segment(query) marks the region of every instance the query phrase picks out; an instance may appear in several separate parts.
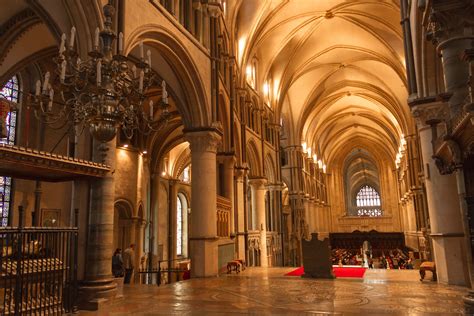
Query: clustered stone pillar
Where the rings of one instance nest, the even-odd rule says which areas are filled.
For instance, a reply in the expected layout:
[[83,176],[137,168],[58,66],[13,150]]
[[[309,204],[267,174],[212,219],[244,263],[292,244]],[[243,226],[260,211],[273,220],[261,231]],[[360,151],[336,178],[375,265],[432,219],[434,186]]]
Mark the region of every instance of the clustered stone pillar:
[[92,182],[91,199],[91,203],[88,226],[88,239],[86,255],[85,275],[85,279],[82,283],[80,289],[81,308],[90,309],[98,309],[100,304],[114,298],[116,294],[116,284],[112,276],[113,233],[115,188],[113,171],[115,167],[116,154],[115,149],[115,139],[107,143],[96,144],[94,152],[94,160],[103,162],[111,167],[111,171],[102,179]]
[[260,267],[267,267],[268,265],[267,242],[267,238],[265,206],[266,183],[266,179],[262,178],[256,178],[249,181],[252,192],[252,204],[255,210],[255,215],[256,221],[254,226],[256,230],[260,231]]
[[217,132],[209,130],[210,131],[203,131],[189,132],[185,134],[186,139],[190,142],[192,171],[191,196],[191,216],[190,241],[191,275],[194,277],[209,277],[218,275],[218,260],[216,212],[216,153],[221,137]]
[[454,174],[448,175],[441,175],[432,157],[433,153],[431,127],[425,126],[419,129],[420,141],[423,160],[426,164],[428,170],[425,170],[425,181],[431,228],[431,234],[438,278],[439,282],[447,284],[460,285],[466,285],[468,282],[467,278],[466,252],[460,207],[457,193],[456,178]]

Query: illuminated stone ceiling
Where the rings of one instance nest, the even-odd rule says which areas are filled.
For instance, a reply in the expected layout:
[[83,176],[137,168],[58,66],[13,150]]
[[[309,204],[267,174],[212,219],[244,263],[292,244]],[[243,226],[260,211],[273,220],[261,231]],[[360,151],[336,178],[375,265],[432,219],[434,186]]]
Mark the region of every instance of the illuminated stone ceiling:
[[399,1],[285,0],[250,1],[244,0],[231,9],[231,18],[235,21],[238,44],[238,59],[244,72],[249,65],[256,64],[258,71],[255,88],[262,92],[267,84],[271,106],[284,118],[284,122],[290,130],[290,144],[307,143],[328,165],[340,155],[346,156],[352,148],[363,148],[381,158],[395,160],[402,134],[412,134],[413,125],[406,102],[407,94]]

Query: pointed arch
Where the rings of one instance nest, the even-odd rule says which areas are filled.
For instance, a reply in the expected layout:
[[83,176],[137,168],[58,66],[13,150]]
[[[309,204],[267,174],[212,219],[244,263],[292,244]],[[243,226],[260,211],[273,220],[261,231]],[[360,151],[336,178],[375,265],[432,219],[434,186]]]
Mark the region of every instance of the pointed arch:
[[142,40],[145,44],[154,49],[152,53],[154,60],[163,60],[167,65],[159,65],[163,68],[168,68],[166,72],[155,66],[153,67],[165,81],[169,84],[171,92],[176,99],[176,105],[183,118],[183,123],[186,129],[211,125],[211,118],[210,107],[202,76],[197,67],[198,63],[193,59],[184,45],[164,27],[154,24],[147,24],[137,29],[131,33],[128,39],[128,44],[125,50],[127,55],[132,53],[133,49],[138,46]]
[[262,175],[261,160],[257,147],[254,141],[252,140],[251,140],[247,142],[246,150],[246,154],[247,162],[249,166],[249,175],[252,177],[258,177]]

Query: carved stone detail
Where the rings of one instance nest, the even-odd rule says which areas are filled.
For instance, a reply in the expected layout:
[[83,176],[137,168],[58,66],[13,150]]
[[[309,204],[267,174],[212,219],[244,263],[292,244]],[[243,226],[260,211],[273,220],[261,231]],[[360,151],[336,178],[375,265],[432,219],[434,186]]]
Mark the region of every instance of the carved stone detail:
[[189,132],[185,134],[185,139],[190,143],[191,153],[193,154],[199,152],[211,152],[216,153],[221,141],[221,136],[217,132],[213,131],[198,131],[194,132]]
[[256,190],[266,190],[267,179],[263,178],[254,178],[249,180],[249,185],[255,189]]
[[454,1],[450,0],[444,0],[442,1],[432,1],[429,7],[426,8],[427,12],[425,13],[429,14],[426,35],[427,39],[434,43],[438,43],[442,41],[456,36],[463,35],[463,31],[466,27],[470,27],[474,26],[474,4],[468,0],[458,0]]
[[447,150],[447,154],[445,157],[441,157],[438,155],[434,155],[433,158],[437,167],[439,171],[442,175],[450,174],[456,170],[462,168],[462,155],[461,150],[458,144],[454,140],[450,139],[444,139],[443,145]]
[[444,121],[449,118],[449,107],[448,103],[443,100],[439,101],[412,106],[412,113],[414,117],[419,125],[423,125],[427,124],[430,125],[434,122],[440,122]]

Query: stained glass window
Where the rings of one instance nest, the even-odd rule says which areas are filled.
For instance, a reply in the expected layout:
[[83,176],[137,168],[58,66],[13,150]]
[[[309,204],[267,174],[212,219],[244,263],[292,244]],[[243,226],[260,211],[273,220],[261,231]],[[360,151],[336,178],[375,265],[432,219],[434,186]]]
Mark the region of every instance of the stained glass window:
[[382,216],[382,210],[380,209],[381,201],[379,193],[371,186],[365,185],[359,191],[356,196],[357,214],[359,216],[366,216],[373,217]]
[[176,233],[176,255],[180,256],[182,253],[183,247],[182,243],[183,239],[183,208],[181,200],[178,196],[177,198],[177,212],[176,216],[177,220]]
[[[8,225],[8,221],[11,205],[11,192],[12,178],[0,176],[0,226],[4,227]],[[16,133],[17,111],[11,111],[5,116],[6,137],[0,138],[0,143],[7,144],[15,144]],[[11,102],[18,103],[19,95],[19,86],[17,77],[14,76],[3,86],[0,95],[1,98],[6,99]]]

